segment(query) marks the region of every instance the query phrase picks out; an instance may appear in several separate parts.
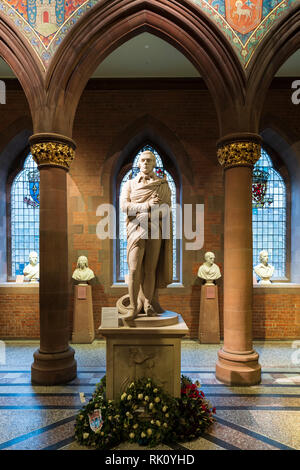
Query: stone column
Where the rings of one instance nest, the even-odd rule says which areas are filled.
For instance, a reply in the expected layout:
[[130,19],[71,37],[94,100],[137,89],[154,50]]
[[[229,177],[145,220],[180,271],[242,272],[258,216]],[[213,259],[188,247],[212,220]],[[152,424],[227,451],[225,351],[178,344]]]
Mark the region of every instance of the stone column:
[[67,193],[66,188],[67,172],[74,157],[75,143],[69,138],[56,134],[35,134],[29,140],[33,157],[37,164],[40,172],[40,325],[40,347],[34,354],[34,361],[31,368],[31,378],[33,383],[48,385],[60,384],[71,380],[76,377],[76,362],[73,349],[69,347],[68,300],[68,251],[67,228]]
[[251,385],[259,383],[261,379],[261,368],[258,362],[258,354],[252,349],[252,304],[253,282],[252,241],[252,170],[255,163],[260,158],[261,140],[259,135],[247,133],[247,134],[230,135],[220,140],[217,144],[219,161],[225,171],[225,209],[224,232],[224,347],[218,352],[218,361],[216,367],[216,378],[229,385]]

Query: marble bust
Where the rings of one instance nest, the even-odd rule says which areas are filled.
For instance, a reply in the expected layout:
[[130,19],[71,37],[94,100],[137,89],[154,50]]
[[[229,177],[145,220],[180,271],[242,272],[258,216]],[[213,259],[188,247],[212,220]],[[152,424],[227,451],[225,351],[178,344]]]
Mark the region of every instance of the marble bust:
[[74,271],[72,277],[74,280],[79,281],[86,283],[95,277],[94,273],[88,266],[88,260],[86,256],[79,256],[78,260],[77,261],[77,267]]
[[198,277],[202,278],[202,279],[206,280],[206,284],[213,284],[213,281],[220,278],[221,277],[221,273],[219,267],[214,263],[215,257],[214,253],[210,252],[206,252],[204,256],[205,261],[199,268],[198,273]]
[[25,279],[30,281],[31,282],[38,282],[39,278],[39,270],[38,255],[36,252],[32,251],[29,255],[29,264],[24,268],[23,273],[25,277]]
[[268,253],[266,250],[262,250],[259,254],[260,264],[256,265],[254,268],[255,273],[260,277],[259,285],[260,284],[271,284],[270,278],[271,278],[274,272],[274,266],[268,264]]

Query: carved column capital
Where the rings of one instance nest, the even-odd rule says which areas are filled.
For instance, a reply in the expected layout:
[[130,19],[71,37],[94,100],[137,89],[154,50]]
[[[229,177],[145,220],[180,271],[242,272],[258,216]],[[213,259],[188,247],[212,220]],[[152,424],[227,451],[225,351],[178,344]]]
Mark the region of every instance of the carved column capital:
[[74,141],[67,137],[57,134],[44,133],[42,134],[35,134],[28,139],[31,147],[31,152],[33,157],[39,168],[43,166],[53,166],[62,168],[68,171],[74,158],[76,145]]
[[258,135],[249,133],[249,134],[236,135],[228,136],[217,142],[217,156],[220,164],[226,169],[234,167],[246,166],[252,168],[261,156],[261,144],[262,138]]

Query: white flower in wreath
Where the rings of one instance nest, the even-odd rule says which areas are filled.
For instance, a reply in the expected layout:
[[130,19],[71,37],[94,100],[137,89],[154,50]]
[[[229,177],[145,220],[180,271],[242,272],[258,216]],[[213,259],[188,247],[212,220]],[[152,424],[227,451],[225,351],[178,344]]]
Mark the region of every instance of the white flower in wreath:
[[83,439],[87,439],[89,437],[89,433],[83,433]]

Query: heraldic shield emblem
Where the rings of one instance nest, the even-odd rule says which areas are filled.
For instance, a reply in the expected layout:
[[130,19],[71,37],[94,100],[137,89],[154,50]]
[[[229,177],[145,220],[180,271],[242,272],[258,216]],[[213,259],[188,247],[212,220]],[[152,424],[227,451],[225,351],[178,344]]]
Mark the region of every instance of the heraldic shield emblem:
[[89,419],[90,428],[95,432],[99,432],[101,429],[103,425],[103,421],[101,413],[101,412],[99,409],[94,411],[88,415]]
[[262,6],[263,0],[225,0],[225,14],[226,20],[231,27],[236,31],[242,34],[246,34],[250,32],[254,29],[260,24],[262,15]]
[[34,170],[32,171],[28,171],[27,177],[28,175],[29,187],[30,195],[32,199],[36,204],[37,205],[39,205],[39,172],[38,170]]

